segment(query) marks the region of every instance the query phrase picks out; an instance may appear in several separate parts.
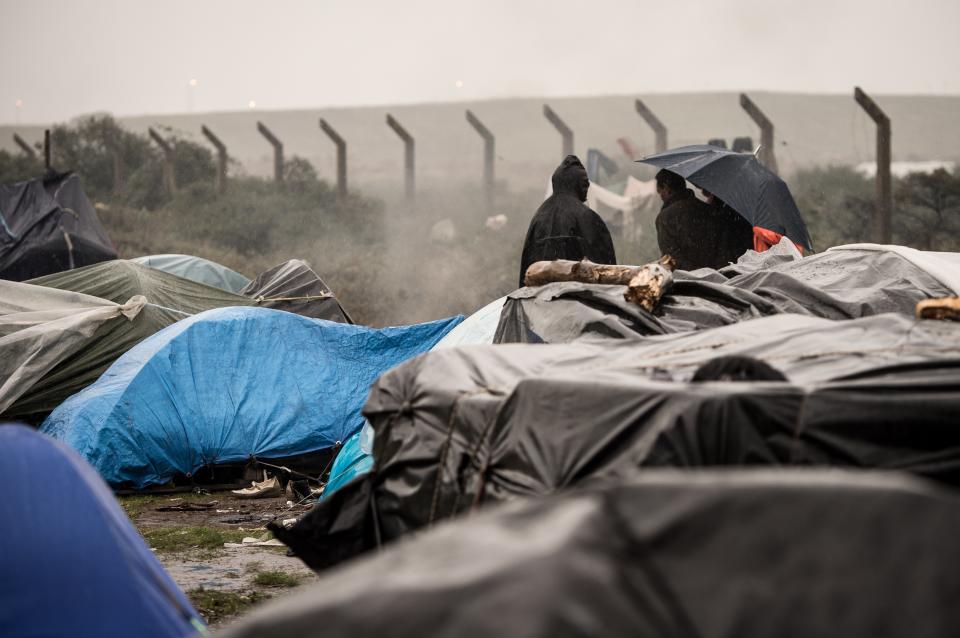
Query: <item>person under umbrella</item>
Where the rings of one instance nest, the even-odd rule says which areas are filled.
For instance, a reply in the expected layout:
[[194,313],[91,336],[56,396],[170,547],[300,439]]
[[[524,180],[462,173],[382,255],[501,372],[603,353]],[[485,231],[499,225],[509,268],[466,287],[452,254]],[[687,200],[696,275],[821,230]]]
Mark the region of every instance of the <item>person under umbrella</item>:
[[684,178],[668,170],[660,170],[656,176],[657,191],[663,202],[663,206],[656,219],[656,227],[661,254],[670,255],[676,260],[678,269],[690,271],[705,267],[719,269],[736,260],[752,247],[753,231],[750,224],[716,197],[709,193],[708,203],[701,202],[687,186]]
[[812,251],[812,243],[804,221],[787,185],[776,175],[767,169],[751,153],[736,153],[708,145],[692,145],[666,151],[637,160],[676,174],[719,198],[751,224],[754,232],[753,248],[761,252],[785,236],[790,239],[800,251]]
[[602,218],[585,204],[589,183],[586,169],[576,156],[568,155],[554,172],[552,178],[553,193],[542,203],[530,223],[522,252],[518,286],[523,287],[526,270],[533,262],[558,259],[577,260],[585,258],[600,264],[617,264],[616,257],[610,233]]

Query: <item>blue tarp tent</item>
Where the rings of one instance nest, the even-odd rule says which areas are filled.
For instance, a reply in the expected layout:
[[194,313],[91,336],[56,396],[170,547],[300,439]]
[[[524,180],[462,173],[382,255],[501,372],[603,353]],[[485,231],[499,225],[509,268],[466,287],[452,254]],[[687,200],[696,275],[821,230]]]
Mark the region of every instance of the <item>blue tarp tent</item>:
[[365,422],[364,426],[356,433],[349,438],[338,453],[330,471],[329,479],[320,498],[321,501],[328,497],[355,478],[368,473],[373,467],[372,445],[373,441],[373,430],[369,422]]
[[0,637],[70,636],[88,637],[136,636],[164,638],[181,638],[205,630],[199,616],[138,534],[101,478],[71,450],[25,426],[0,425],[0,482],[4,491],[0,505]]
[[[355,478],[369,472],[373,466],[372,448],[373,430],[368,422],[362,430],[349,438],[338,453],[330,472],[330,477],[320,500],[327,498],[341,487]],[[432,350],[471,345],[487,345],[492,343],[506,297],[501,297],[475,312],[451,330],[433,346]]]
[[177,254],[161,254],[138,257],[131,260],[137,263],[193,281],[238,294],[251,281],[247,277],[227,267],[212,261],[197,256]]
[[111,485],[128,484],[138,488],[165,482],[179,474],[188,476],[203,466],[258,458],[275,459],[323,450],[345,441],[364,424],[360,411],[372,382],[383,372],[435,345],[462,317],[409,326],[378,329],[332,322],[264,308],[231,307],[199,313],[160,331],[123,355],[92,385],[64,402],[46,420],[40,430],[76,449]]

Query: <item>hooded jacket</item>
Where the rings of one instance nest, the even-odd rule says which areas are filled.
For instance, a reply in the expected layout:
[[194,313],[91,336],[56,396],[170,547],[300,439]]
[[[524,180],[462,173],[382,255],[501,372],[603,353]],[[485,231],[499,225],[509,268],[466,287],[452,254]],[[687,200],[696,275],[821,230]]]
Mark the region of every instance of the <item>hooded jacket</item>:
[[523,287],[526,270],[533,263],[538,261],[562,259],[579,260],[585,257],[596,263],[605,264],[617,264],[616,255],[609,231],[600,216],[583,203],[586,199],[589,182],[585,168],[576,156],[568,155],[552,175],[553,194],[544,201],[535,214],[529,226],[522,253],[518,286]]
[[745,252],[753,247],[753,231],[750,223],[728,206],[711,206],[697,199],[690,189],[684,189],[665,202],[656,220],[656,226],[661,254],[673,256],[677,261],[677,269],[690,271],[705,267],[719,269],[736,260]]

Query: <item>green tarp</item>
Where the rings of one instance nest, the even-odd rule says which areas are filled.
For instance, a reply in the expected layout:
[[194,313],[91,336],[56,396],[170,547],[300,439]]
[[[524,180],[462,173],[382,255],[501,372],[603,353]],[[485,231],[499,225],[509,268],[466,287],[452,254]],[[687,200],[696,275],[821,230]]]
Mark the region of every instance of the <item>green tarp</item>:
[[216,308],[254,305],[253,300],[125,260],[117,260],[34,279],[27,283],[76,292],[123,304],[135,296],[144,295],[146,304],[133,320],[113,320],[102,323],[91,336],[64,354],[64,358],[36,383],[26,391],[3,413],[5,417],[38,420],[70,396],[93,382],[122,354],[147,337],[189,315]]

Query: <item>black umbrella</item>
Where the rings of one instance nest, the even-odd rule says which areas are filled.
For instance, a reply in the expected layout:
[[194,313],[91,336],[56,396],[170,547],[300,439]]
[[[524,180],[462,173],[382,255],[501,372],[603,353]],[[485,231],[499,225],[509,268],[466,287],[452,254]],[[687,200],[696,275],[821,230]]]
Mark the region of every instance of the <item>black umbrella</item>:
[[762,165],[753,154],[732,152],[721,148],[705,145],[692,145],[670,150],[637,160],[678,174],[697,186],[714,194],[754,225],[777,232],[812,251],[811,239],[799,210],[785,182]]

